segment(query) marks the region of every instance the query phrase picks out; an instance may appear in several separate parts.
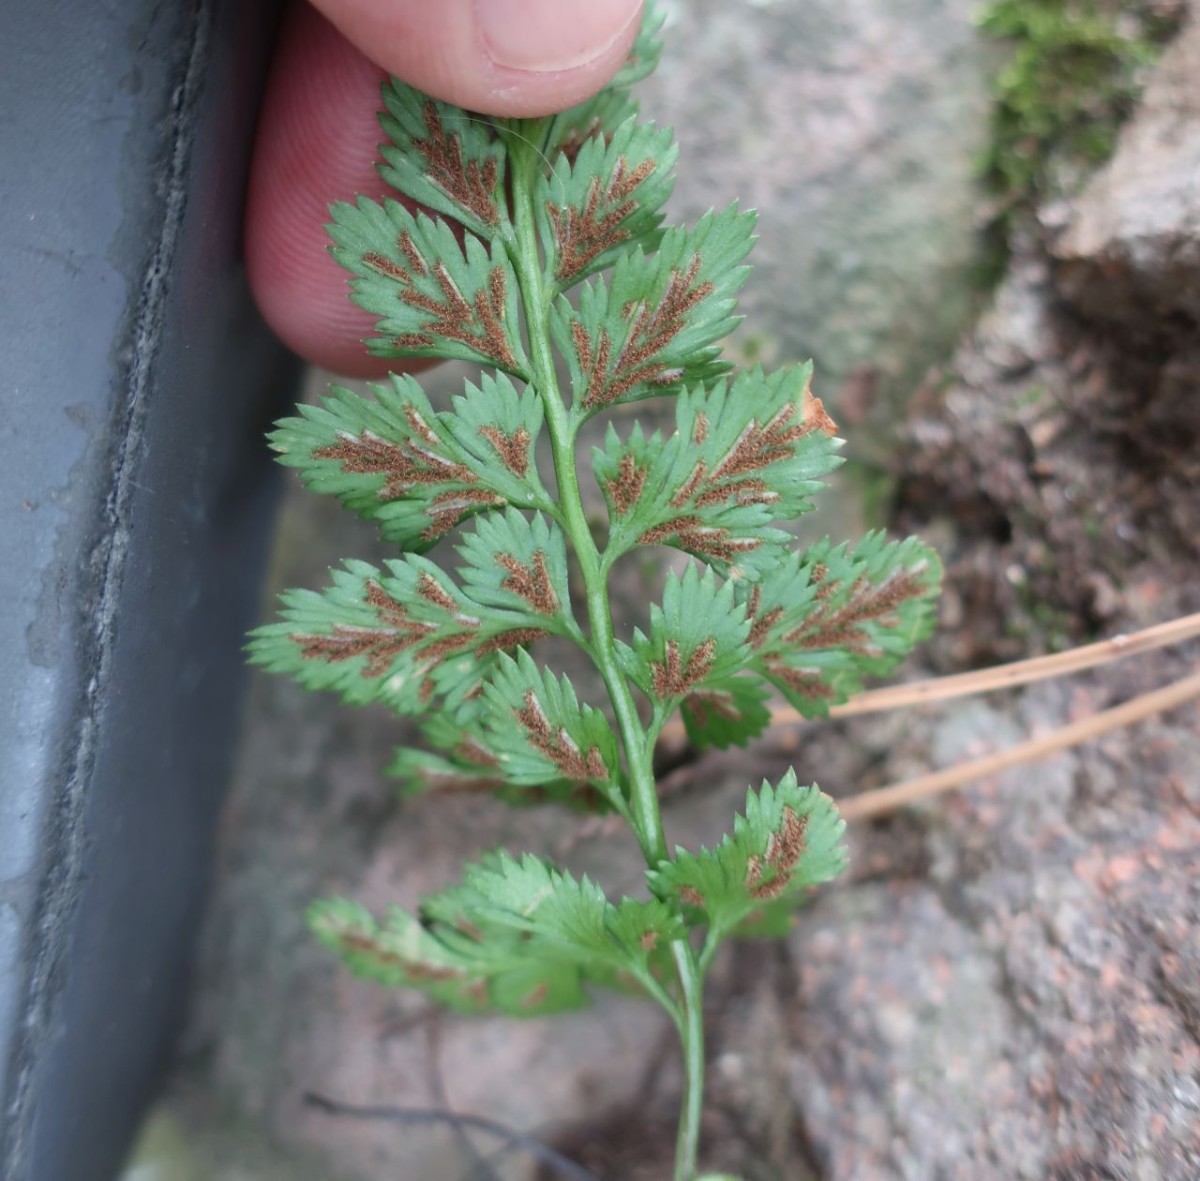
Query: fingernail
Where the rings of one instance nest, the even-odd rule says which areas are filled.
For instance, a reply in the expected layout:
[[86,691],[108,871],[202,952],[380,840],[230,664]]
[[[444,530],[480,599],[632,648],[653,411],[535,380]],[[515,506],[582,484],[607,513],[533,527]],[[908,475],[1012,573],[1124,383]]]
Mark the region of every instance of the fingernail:
[[476,19],[489,56],[499,66],[534,72],[554,72],[574,69],[600,57],[618,41],[628,37],[635,22],[640,19],[642,0],[475,0]]

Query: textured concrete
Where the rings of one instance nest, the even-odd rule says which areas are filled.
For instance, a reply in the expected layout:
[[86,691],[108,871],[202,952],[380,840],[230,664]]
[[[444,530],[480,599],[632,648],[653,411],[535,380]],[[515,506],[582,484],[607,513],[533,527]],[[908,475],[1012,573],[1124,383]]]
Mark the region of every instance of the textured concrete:
[[949,353],[974,309],[970,283],[982,202],[972,179],[973,162],[986,134],[991,49],[972,26],[973,6],[958,0],[775,0],[733,5],[716,0],[669,0],[668,50],[658,72],[644,85],[646,114],[675,126],[681,147],[681,181],[674,206],[687,218],[735,199],[759,210],[762,245],[744,300],[743,342],[773,361],[814,358],[818,393],[834,400],[849,378],[857,390],[900,401],[928,365]]
[[128,1137],[168,1055],[168,1037],[178,1026],[236,708],[238,641],[260,565],[270,486],[256,443],[269,396],[287,381],[288,366],[251,311],[236,259],[244,167],[269,29],[268,4],[240,14],[232,5],[16,3],[0,6],[0,206],[4,211],[0,323],[5,368],[0,387],[0,833],[0,1174],[12,1181],[106,1181],[119,1165]]

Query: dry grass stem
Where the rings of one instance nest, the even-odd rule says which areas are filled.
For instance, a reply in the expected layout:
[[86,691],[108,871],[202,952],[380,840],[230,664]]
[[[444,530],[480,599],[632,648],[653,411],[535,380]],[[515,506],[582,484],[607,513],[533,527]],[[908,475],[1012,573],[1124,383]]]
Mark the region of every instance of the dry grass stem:
[[942,771],[838,801],[839,812],[847,821],[860,820],[890,812],[907,805],[957,788],[1015,767],[1039,760],[1200,698],[1200,671],[1160,689],[1140,695],[1123,704],[997,753],[958,764]]
[[[1019,661],[980,670],[864,692],[845,704],[833,707],[830,711],[832,717],[845,717],[906,706],[923,704],[1015,687],[1092,668],[1200,636],[1200,612],[1126,635],[1120,635],[1061,653]],[[772,724],[783,724],[805,720],[792,707],[781,704],[772,709]]]

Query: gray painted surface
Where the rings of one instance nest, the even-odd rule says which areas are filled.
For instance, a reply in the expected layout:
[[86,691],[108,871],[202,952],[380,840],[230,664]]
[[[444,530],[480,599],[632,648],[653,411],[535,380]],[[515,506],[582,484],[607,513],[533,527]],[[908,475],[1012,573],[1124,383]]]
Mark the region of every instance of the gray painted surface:
[[10,0],[0,7],[0,332],[0,765],[0,1174],[10,1181],[111,1178],[163,1061],[180,1012],[235,716],[240,637],[252,609],[272,497],[260,434],[292,369],[252,312],[237,257],[246,160],[271,28],[270,5],[129,3],[116,6]]

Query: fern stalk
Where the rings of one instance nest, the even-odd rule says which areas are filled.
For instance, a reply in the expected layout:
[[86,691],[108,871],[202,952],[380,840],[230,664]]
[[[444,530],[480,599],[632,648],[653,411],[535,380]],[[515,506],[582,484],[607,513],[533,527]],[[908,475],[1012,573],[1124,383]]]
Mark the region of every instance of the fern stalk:
[[[509,139],[509,158],[514,164],[513,200],[516,240],[514,263],[520,285],[530,347],[534,384],[541,391],[564,524],[582,575],[591,640],[590,650],[607,688],[621,738],[630,785],[633,828],[650,869],[668,857],[652,763],[654,739],[641,724],[627,680],[615,662],[614,626],[609,601],[606,569],[592,537],[580,492],[575,453],[577,433],[559,394],[555,360],[549,345],[548,306],[539,265],[532,197],[540,156],[530,139],[517,134]],[[690,1181],[696,1173],[705,1068],[703,1035],[701,975],[691,945],[682,937],[671,943],[682,1010],[669,1008],[681,1038],[685,1069],[685,1089],[679,1124],[675,1172],[676,1181]]]
[[607,587],[607,571],[591,534],[580,491],[575,452],[578,424],[572,423],[559,392],[555,360],[550,344],[548,319],[549,301],[543,288],[533,206],[533,192],[541,156],[534,142],[518,131],[509,136],[509,158],[514,167],[513,199],[516,241],[513,261],[520,285],[531,354],[533,384],[539,391],[546,417],[563,525],[579,565],[585,589],[586,610],[591,634],[590,652],[604,680],[625,749],[635,832],[648,861],[653,866],[667,855],[652,766],[653,743],[641,725],[626,677],[616,665],[614,629]]

